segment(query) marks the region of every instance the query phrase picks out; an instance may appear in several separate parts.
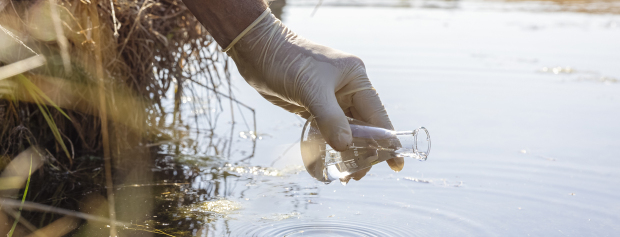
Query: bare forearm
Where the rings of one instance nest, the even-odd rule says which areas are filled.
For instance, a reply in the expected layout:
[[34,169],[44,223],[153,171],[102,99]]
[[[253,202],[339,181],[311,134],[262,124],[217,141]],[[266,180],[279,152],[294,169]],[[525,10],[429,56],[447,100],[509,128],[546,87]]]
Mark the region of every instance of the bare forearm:
[[188,9],[196,16],[198,20],[209,32],[220,46],[227,47],[237,35],[238,35],[267,9],[267,4],[262,0],[183,0]]

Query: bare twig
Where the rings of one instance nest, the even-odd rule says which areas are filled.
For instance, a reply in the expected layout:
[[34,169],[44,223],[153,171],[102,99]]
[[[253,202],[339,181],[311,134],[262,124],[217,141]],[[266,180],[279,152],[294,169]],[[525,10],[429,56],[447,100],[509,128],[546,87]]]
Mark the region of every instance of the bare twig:
[[323,0],[319,0],[319,1],[315,7],[312,13],[311,12],[311,17],[313,17],[318,10],[318,9],[322,4]]
[[1,30],[12,38],[26,48],[31,52],[36,55],[39,55],[34,50],[29,47],[18,37],[10,31],[2,26],[1,24],[0,26],[0,30]]
[[251,107],[229,96],[218,91],[199,82],[191,79],[189,79],[189,80],[198,85],[212,91],[218,95],[219,96],[221,96],[233,101],[246,108],[252,111],[252,113],[255,113],[255,110]]
[[151,4],[146,5],[151,1],[149,0],[145,0],[142,5],[135,19],[134,23],[130,29],[129,33],[127,35],[123,44],[118,52],[117,56],[118,55],[121,55],[129,40],[130,39],[133,32],[137,25],[139,24],[141,15],[142,15],[143,10],[150,6]]
[[111,9],[111,13],[113,20],[113,22],[114,36],[116,40],[119,36],[118,29],[120,29],[121,25],[116,16],[113,0],[110,0]]

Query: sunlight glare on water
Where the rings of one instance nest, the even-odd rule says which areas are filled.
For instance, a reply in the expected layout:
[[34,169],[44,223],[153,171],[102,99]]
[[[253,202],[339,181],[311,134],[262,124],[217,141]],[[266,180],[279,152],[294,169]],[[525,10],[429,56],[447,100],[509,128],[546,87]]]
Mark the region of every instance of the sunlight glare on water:
[[229,200],[221,199],[219,200],[207,201],[194,204],[190,205],[185,211],[187,213],[192,213],[198,215],[202,213],[208,213],[212,214],[225,215],[230,214],[242,207],[239,203]]

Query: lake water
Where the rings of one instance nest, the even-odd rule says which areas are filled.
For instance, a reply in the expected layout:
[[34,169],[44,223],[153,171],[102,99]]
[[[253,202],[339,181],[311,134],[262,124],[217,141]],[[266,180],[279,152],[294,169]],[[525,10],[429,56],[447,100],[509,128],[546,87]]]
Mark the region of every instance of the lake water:
[[397,130],[411,130],[424,125],[431,133],[433,148],[427,161],[406,160],[404,169],[396,174],[384,163],[376,165],[361,181],[351,181],[346,187],[337,182],[326,185],[313,179],[303,168],[298,145],[304,120],[265,101],[231,68],[236,98],[256,109],[258,134],[253,157],[247,158],[251,141],[244,125],[236,126],[233,140],[245,149],[233,147],[232,154],[224,164],[200,160],[174,158],[198,168],[186,169],[197,177],[191,184],[179,184],[178,192],[199,197],[189,203],[184,220],[201,220],[184,227],[182,221],[163,224],[187,229],[188,234],[202,236],[618,236],[620,232],[620,15],[616,15],[617,2],[597,3],[516,2],[402,1],[368,2],[328,1],[315,10],[316,2],[289,1],[282,13],[283,22],[299,34],[316,42],[360,56]]

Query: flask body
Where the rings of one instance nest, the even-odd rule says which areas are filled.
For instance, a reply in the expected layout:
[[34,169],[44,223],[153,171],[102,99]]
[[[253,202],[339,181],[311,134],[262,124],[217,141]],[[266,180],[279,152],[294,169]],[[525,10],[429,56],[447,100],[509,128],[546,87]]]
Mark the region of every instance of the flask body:
[[[314,119],[311,117],[304,126],[302,135],[301,144],[302,158],[308,172],[315,178],[320,181],[327,183],[339,179],[344,182],[346,177],[359,171],[392,158],[401,157],[411,157],[420,160],[426,160],[430,150],[430,137],[427,130],[422,127],[412,131],[405,131],[399,132],[377,127],[355,119],[348,118],[352,134],[353,140],[347,150],[343,151],[336,151],[327,144],[323,138]],[[427,146],[425,151],[421,151],[417,148],[420,142]],[[422,132],[426,133],[426,138],[423,140],[418,139],[418,135]]]

